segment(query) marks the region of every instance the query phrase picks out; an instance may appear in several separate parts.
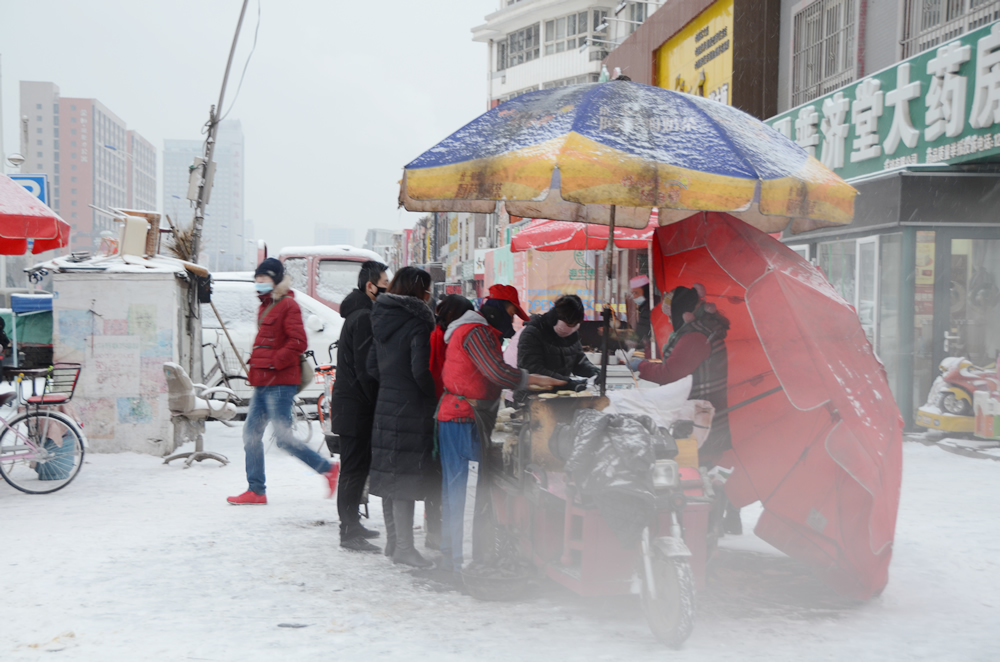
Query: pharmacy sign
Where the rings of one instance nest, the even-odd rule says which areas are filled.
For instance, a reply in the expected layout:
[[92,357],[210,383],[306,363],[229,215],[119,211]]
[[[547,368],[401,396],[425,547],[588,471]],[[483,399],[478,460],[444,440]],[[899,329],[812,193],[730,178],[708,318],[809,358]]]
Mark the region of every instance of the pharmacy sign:
[[845,179],[849,179],[912,164],[950,164],[1000,160],[1000,21],[909,58],[852,84],[767,120],[768,124],[797,143]]

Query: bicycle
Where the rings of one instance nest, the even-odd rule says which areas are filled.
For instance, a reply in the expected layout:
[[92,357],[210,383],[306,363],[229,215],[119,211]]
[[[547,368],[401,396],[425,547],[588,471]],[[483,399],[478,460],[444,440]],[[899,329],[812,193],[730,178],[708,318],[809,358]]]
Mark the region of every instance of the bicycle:
[[[34,393],[23,400],[25,410],[8,420],[0,416],[0,473],[6,482],[16,489],[29,494],[45,494],[55,492],[72,482],[82,467],[86,444],[85,437],[79,424],[69,416],[54,409],[71,401],[80,373],[80,364],[55,364],[43,373],[46,381],[42,395]],[[30,371],[19,371],[16,391],[0,395],[0,409],[20,400],[20,379]]]
[[[236,405],[238,413],[235,419],[245,420],[249,401],[252,396],[252,389],[247,378],[243,373],[242,368],[231,364],[236,363],[225,350],[220,357],[217,343],[203,343],[203,347],[210,347],[215,361],[208,369],[204,381],[210,387],[218,387],[223,386],[236,393],[236,397],[229,396],[228,401]],[[292,432],[295,439],[304,444],[308,444],[312,437],[312,424],[301,400],[297,396],[293,404],[292,421]],[[272,445],[275,437],[273,431],[271,437]]]

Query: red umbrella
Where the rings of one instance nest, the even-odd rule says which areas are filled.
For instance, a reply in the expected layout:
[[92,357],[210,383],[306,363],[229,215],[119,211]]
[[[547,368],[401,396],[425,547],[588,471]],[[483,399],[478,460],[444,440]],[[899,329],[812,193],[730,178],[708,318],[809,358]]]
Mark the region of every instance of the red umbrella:
[[[606,247],[608,235],[608,226],[566,221],[535,219],[514,236],[511,245],[512,252],[520,252],[532,249],[543,251],[582,250],[601,250]],[[654,209],[649,223],[645,229],[637,229],[618,227],[614,230],[614,247],[624,249],[647,249],[654,232],[658,225],[658,216]]]
[[[835,589],[863,600],[879,593],[886,586],[900,492],[902,422],[884,371],[862,329],[856,312],[839,296],[819,271],[781,243],[727,214],[707,212],[656,230],[655,278],[662,292],[697,283],[705,285],[707,302],[714,303],[732,324],[726,340],[729,358],[728,393],[732,447],[719,460],[719,465],[736,468],[725,488],[730,499],[738,507],[760,500],[765,508],[755,530],[757,535],[791,556],[815,566]],[[660,338],[670,332],[669,316],[656,309],[652,320]]]
[[9,255],[24,255],[28,250],[28,239],[34,239],[32,252],[36,254],[67,246],[69,242],[70,226],[46,205],[32,195],[28,191],[5,175],[0,175],[0,254]]

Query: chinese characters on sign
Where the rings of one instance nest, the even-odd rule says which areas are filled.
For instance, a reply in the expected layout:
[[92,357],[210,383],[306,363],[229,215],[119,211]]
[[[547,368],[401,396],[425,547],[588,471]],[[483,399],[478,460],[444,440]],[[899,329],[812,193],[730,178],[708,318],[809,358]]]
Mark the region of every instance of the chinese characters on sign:
[[768,124],[846,179],[917,163],[957,163],[1000,155],[1000,22],[960,37],[768,120]]

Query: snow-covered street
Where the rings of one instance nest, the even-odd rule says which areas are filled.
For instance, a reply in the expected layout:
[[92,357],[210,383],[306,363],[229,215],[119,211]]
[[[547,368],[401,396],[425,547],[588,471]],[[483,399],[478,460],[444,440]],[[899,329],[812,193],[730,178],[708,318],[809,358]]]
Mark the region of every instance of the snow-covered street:
[[[882,597],[861,605],[839,597],[797,564],[750,534],[758,510],[744,509],[745,536],[726,538],[710,572],[710,587],[700,594],[696,629],[681,653],[659,646],[648,630],[636,598],[585,600],[545,582],[520,603],[484,603],[411,575],[382,556],[347,553],[338,547],[335,501],[324,499],[322,479],[296,460],[272,448],[267,456],[269,506],[234,508],[224,498],[245,489],[240,430],[211,425],[206,447],[227,454],[233,462],[222,469],[212,461],[186,469],[140,454],[91,454],[75,483],[50,496],[28,496],[0,483],[0,659],[7,660],[581,660],[736,660],[995,659],[997,648],[995,628],[1000,619],[1000,536],[994,512],[1000,502],[1000,463],[962,457],[915,443],[905,443],[903,491],[889,585]],[[382,529],[379,503],[372,499],[372,523]]]

